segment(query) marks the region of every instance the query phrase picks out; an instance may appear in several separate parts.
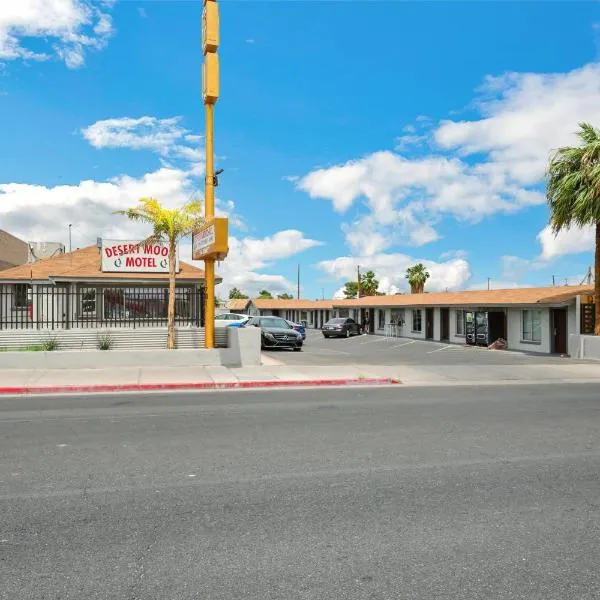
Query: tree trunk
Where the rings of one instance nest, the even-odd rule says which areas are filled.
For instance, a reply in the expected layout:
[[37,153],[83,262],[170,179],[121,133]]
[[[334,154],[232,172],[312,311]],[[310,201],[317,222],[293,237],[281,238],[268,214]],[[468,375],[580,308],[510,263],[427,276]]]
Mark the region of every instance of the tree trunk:
[[595,288],[594,292],[595,294],[594,298],[595,308],[595,335],[600,335],[600,222],[596,224],[595,257]]
[[174,239],[170,239],[169,242],[169,285],[168,308],[168,349],[175,349],[175,300],[176,278],[176,243]]

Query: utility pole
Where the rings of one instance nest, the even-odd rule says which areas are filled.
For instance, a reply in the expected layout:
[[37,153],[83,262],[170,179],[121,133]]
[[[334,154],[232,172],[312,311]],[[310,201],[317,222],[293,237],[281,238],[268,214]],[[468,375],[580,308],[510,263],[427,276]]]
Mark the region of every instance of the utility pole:
[[360,298],[361,290],[361,281],[360,266],[357,266],[357,297]]
[[[215,217],[215,187],[214,156],[214,109],[219,97],[219,63],[217,50],[219,46],[219,17],[217,0],[203,0],[202,39],[204,58],[202,77],[203,81],[203,99],[205,107],[205,151],[206,155],[205,166],[205,218],[208,222]],[[205,314],[205,348],[210,349],[214,348],[215,290],[215,256],[205,257],[205,279],[206,291]]]
[[73,252],[72,251],[72,224],[69,224],[68,226],[69,238],[69,253]]
[[297,298],[299,301],[300,297],[300,265],[298,262],[297,269]]
[[491,280],[489,276],[487,279],[487,288],[489,292],[490,289],[490,282]]
[[552,275],[552,285],[554,288],[555,284],[555,277],[556,276]]

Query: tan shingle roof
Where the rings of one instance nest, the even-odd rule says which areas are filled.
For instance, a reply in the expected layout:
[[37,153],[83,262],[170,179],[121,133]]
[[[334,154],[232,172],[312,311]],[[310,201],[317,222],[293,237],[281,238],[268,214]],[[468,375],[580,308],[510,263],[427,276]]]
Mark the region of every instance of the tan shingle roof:
[[414,306],[475,306],[548,304],[565,302],[574,299],[577,295],[593,293],[593,286],[564,286],[562,287],[523,288],[491,290],[444,292],[417,294],[407,294],[388,296],[373,296],[350,300],[334,300],[334,307],[391,307]]
[[[100,256],[96,246],[90,246],[76,251],[44,260],[31,264],[25,264],[0,272],[0,280],[33,280],[38,281],[57,278],[73,281],[85,279],[103,279],[133,281],[139,280],[144,281],[168,281],[168,275],[160,273],[102,273],[100,265]],[[180,261],[180,271],[177,275],[177,280],[195,280],[204,279],[204,270]]]
[[280,299],[258,299],[253,299],[254,304],[258,309],[265,310],[308,310],[312,309],[323,310],[331,310],[333,305],[333,300],[317,300],[313,301],[309,300],[295,299],[286,300]]

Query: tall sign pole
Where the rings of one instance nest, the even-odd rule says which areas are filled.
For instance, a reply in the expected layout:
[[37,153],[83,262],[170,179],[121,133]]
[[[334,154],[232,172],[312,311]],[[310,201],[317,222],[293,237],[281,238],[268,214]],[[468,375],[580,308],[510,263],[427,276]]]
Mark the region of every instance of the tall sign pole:
[[[219,96],[219,62],[218,58],[219,36],[219,16],[217,0],[203,0],[202,37],[204,60],[202,76],[203,98],[206,119],[205,132],[206,171],[205,176],[205,219],[208,224],[215,217],[215,184],[214,161],[214,108]],[[206,287],[205,302],[205,348],[210,349],[214,348],[215,342],[214,330],[215,312],[215,256],[211,255],[204,258],[205,264],[205,283]]]

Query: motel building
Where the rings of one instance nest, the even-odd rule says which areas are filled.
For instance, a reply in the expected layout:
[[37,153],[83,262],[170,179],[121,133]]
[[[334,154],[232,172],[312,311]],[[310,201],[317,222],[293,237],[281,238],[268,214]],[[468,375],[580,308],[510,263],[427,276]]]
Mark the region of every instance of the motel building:
[[[109,330],[114,337],[116,347],[161,347],[166,344],[169,262],[167,245],[163,243],[140,245],[139,241],[128,241],[99,239],[97,244],[33,263],[27,263],[0,271],[0,347],[12,348],[36,343],[42,334],[55,336],[63,349],[93,347],[97,340],[99,330]],[[176,266],[176,324],[178,331],[178,347],[202,347],[204,343],[203,313],[205,284],[204,271],[178,259]],[[218,346],[224,341],[217,338]]]
[[564,286],[560,287],[448,292],[365,297],[359,299],[333,301],[335,316],[351,316],[361,323],[368,319],[370,333],[375,334],[462,344],[486,346],[501,338],[506,341],[508,349],[528,352],[579,355],[580,337],[594,333],[593,286]]
[[408,294],[363,297],[359,299],[311,301],[307,300],[232,300],[227,304],[228,311],[254,315],[276,315],[292,321],[305,323],[309,328],[320,329],[327,320],[336,317],[349,317],[361,324],[368,323],[368,334],[482,346],[488,346],[500,338],[504,339],[509,350],[553,354],[568,354],[574,357],[600,357],[600,338],[594,337],[594,299],[592,286],[563,286],[556,287]]
[[226,310],[232,313],[245,314],[252,316],[277,316],[296,323],[303,323],[307,328],[320,329],[333,315],[333,305],[331,300],[314,300],[316,301],[297,299],[284,300],[278,299],[241,299],[229,300],[226,304]]

